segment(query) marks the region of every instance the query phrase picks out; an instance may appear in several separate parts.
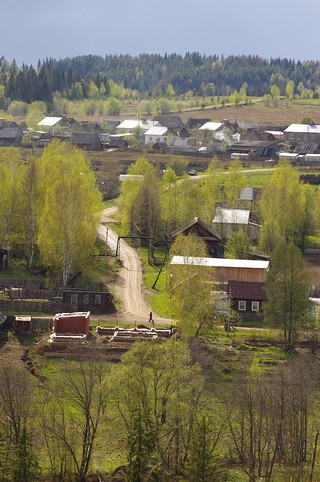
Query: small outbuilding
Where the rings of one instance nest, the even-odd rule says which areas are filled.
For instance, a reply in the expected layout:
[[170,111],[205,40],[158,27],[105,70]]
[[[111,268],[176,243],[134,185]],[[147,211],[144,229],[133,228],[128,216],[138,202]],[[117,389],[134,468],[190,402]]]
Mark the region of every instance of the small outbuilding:
[[14,322],[14,330],[15,334],[31,334],[32,332],[32,317],[30,316],[16,316]]
[[54,324],[54,334],[82,334],[86,335],[89,333],[90,315],[90,311],[86,312],[60,313],[55,315],[53,320]]

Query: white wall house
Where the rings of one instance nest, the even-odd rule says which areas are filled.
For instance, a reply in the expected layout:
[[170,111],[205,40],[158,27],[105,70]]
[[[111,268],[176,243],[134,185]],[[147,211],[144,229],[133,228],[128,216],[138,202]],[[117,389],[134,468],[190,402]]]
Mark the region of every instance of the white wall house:
[[157,126],[153,126],[148,130],[145,132],[144,136],[145,140],[145,144],[153,144],[157,142],[167,143],[167,139],[168,129],[169,128],[158,125]]

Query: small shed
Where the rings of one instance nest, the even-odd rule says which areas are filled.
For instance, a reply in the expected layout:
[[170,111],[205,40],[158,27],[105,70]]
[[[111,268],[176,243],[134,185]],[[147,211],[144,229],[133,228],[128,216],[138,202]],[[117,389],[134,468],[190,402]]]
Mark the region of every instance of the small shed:
[[55,315],[53,320],[54,324],[54,332],[57,334],[85,334],[85,335],[89,333],[90,313],[89,311],[87,312],[59,313]]
[[14,332],[17,334],[28,334],[32,333],[32,317],[30,316],[17,316],[15,317],[14,326]]

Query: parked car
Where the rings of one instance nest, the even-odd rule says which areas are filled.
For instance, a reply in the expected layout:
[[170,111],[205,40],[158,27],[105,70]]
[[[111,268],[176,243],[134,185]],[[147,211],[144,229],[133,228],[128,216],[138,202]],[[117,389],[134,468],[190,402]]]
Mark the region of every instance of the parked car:
[[197,176],[197,171],[195,170],[190,170],[188,174],[191,176]]

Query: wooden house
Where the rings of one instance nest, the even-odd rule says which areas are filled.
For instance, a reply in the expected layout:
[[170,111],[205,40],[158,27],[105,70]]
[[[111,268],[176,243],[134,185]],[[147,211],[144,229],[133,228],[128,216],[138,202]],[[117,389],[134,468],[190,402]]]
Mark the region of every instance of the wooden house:
[[153,118],[153,122],[159,123],[162,126],[176,130],[181,130],[179,129],[185,128],[185,126],[183,122],[180,117],[180,116],[167,114],[160,114],[162,115],[158,115]]
[[292,124],[284,130],[285,140],[289,143],[293,145],[303,142],[320,144],[320,125],[312,124]]
[[62,296],[63,303],[69,303],[74,311],[89,311],[94,314],[105,313],[109,313],[113,312],[113,299],[112,294],[108,291],[95,291],[72,289],[61,289],[60,292]]
[[73,144],[82,149],[90,151],[97,151],[102,150],[102,146],[99,137],[96,132],[73,132],[70,137],[70,143]]
[[3,127],[5,128],[0,128],[0,146],[4,146],[8,147],[10,146],[17,147],[21,145],[22,140],[23,136],[23,132],[21,128],[19,127]]
[[227,290],[229,298],[231,302],[231,309],[236,311],[245,318],[259,318],[262,314],[262,307],[263,303],[266,299],[264,289],[264,282],[251,282],[243,281],[229,280]]
[[177,236],[181,234],[186,235],[193,233],[199,237],[206,243],[208,255],[214,257],[223,257],[223,248],[219,245],[221,238],[218,234],[207,225],[203,222],[197,217],[195,217],[190,221],[184,224],[177,229],[171,232],[170,236],[173,241]]

